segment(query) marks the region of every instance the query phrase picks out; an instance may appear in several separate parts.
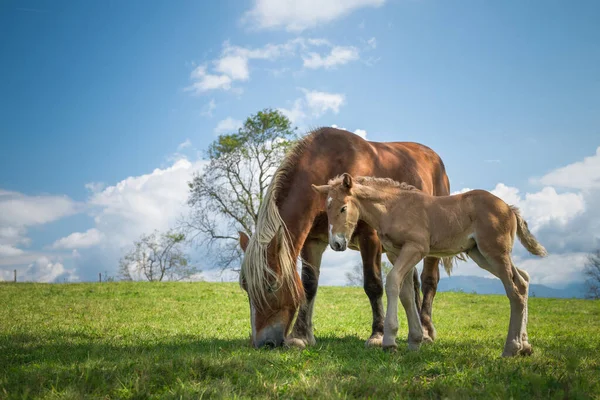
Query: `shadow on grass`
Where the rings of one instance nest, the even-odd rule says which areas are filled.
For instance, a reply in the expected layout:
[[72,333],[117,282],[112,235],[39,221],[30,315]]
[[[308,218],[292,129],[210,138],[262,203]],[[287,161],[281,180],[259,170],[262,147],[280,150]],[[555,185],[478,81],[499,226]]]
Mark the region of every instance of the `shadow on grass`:
[[[390,354],[378,349],[364,348],[364,340],[355,336],[318,338],[318,345],[303,350],[293,349],[257,350],[252,348],[248,339],[199,338],[193,335],[180,335],[148,339],[100,337],[92,334],[55,331],[44,335],[46,339],[26,334],[0,335],[0,397],[17,397],[58,393],[76,398],[86,396],[145,397],[151,394],[161,394],[167,397],[209,395],[221,397],[254,396],[314,397],[326,390],[357,397],[380,395],[386,397],[401,392],[408,395],[434,397],[457,397],[494,392],[500,396],[507,394],[506,382],[516,381],[526,376],[529,381],[507,393],[512,395],[541,395],[550,383],[559,392],[569,383],[570,372],[562,378],[540,377],[548,367],[541,363],[532,372],[522,368],[534,362],[514,362],[499,358],[502,349],[495,338],[480,340],[440,340],[436,343],[422,346],[419,352],[409,352],[404,342],[399,342],[398,353]],[[550,352],[582,352],[576,344],[547,342]],[[453,387],[453,394],[447,391]]]

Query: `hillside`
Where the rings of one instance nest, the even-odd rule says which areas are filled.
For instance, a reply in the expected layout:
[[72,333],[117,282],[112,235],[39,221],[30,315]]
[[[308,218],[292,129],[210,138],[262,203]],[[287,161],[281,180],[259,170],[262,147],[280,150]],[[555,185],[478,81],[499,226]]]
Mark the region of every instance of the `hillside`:
[[[466,293],[489,294],[494,294],[505,295],[505,290],[500,280],[496,278],[489,278],[473,276],[459,276],[443,277],[438,284],[438,291],[461,291]],[[531,297],[558,298],[583,298],[586,290],[583,283],[574,283],[560,289],[554,288],[539,284],[531,284],[529,291]]]
[[[596,301],[532,298],[530,302],[529,335],[535,352],[530,358],[500,359],[510,312],[505,296],[484,296],[461,293],[439,293],[434,306],[434,317],[438,333],[438,341],[410,354],[401,343],[398,353],[389,354],[377,349],[366,349],[363,344],[370,331],[370,306],[361,288],[320,287],[315,314],[317,346],[303,350],[258,351],[249,347],[249,314],[247,298],[236,284],[210,283],[118,283],[100,284],[0,284],[0,394],[0,398],[180,398],[221,397],[347,398],[362,397],[385,398],[600,398],[600,303]],[[406,320],[402,314],[399,338],[406,338]]]

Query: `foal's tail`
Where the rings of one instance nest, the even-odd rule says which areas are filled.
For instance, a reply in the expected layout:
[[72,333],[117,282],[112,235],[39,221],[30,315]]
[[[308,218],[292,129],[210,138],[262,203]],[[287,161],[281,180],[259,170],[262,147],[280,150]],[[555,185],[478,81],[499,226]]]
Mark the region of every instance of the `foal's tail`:
[[517,235],[520,241],[527,250],[532,254],[542,257],[544,257],[548,255],[547,251],[537,240],[529,230],[527,222],[522,217],[518,208],[514,206],[510,206],[510,208],[517,220]]

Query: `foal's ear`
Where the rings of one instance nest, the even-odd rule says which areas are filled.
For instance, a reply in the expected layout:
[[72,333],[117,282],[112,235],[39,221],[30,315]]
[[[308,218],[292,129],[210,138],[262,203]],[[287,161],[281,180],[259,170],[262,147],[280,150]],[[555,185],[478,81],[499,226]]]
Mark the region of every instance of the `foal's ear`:
[[321,194],[326,194],[329,192],[330,186],[331,185],[322,185],[318,186],[313,184],[311,186],[314,191]]
[[345,173],[342,175],[343,179],[343,184],[344,188],[349,189],[351,189],[353,185],[353,180],[350,174],[346,173]]
[[244,252],[245,252],[249,242],[249,238],[248,235],[241,231],[239,231],[239,240],[240,246]]

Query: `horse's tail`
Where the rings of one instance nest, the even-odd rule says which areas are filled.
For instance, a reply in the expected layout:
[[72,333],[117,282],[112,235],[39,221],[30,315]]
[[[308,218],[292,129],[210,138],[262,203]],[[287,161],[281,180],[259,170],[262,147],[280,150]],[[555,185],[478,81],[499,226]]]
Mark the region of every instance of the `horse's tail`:
[[547,251],[537,240],[529,230],[527,222],[522,217],[518,208],[514,206],[510,206],[510,208],[517,220],[517,235],[520,241],[527,250],[532,254],[542,257],[544,257],[548,255]]
[[453,269],[454,264],[454,260],[457,259],[462,261],[466,261],[466,258],[464,253],[460,253],[455,256],[449,257],[443,257],[442,256],[441,261],[448,275],[449,276],[450,276]]

